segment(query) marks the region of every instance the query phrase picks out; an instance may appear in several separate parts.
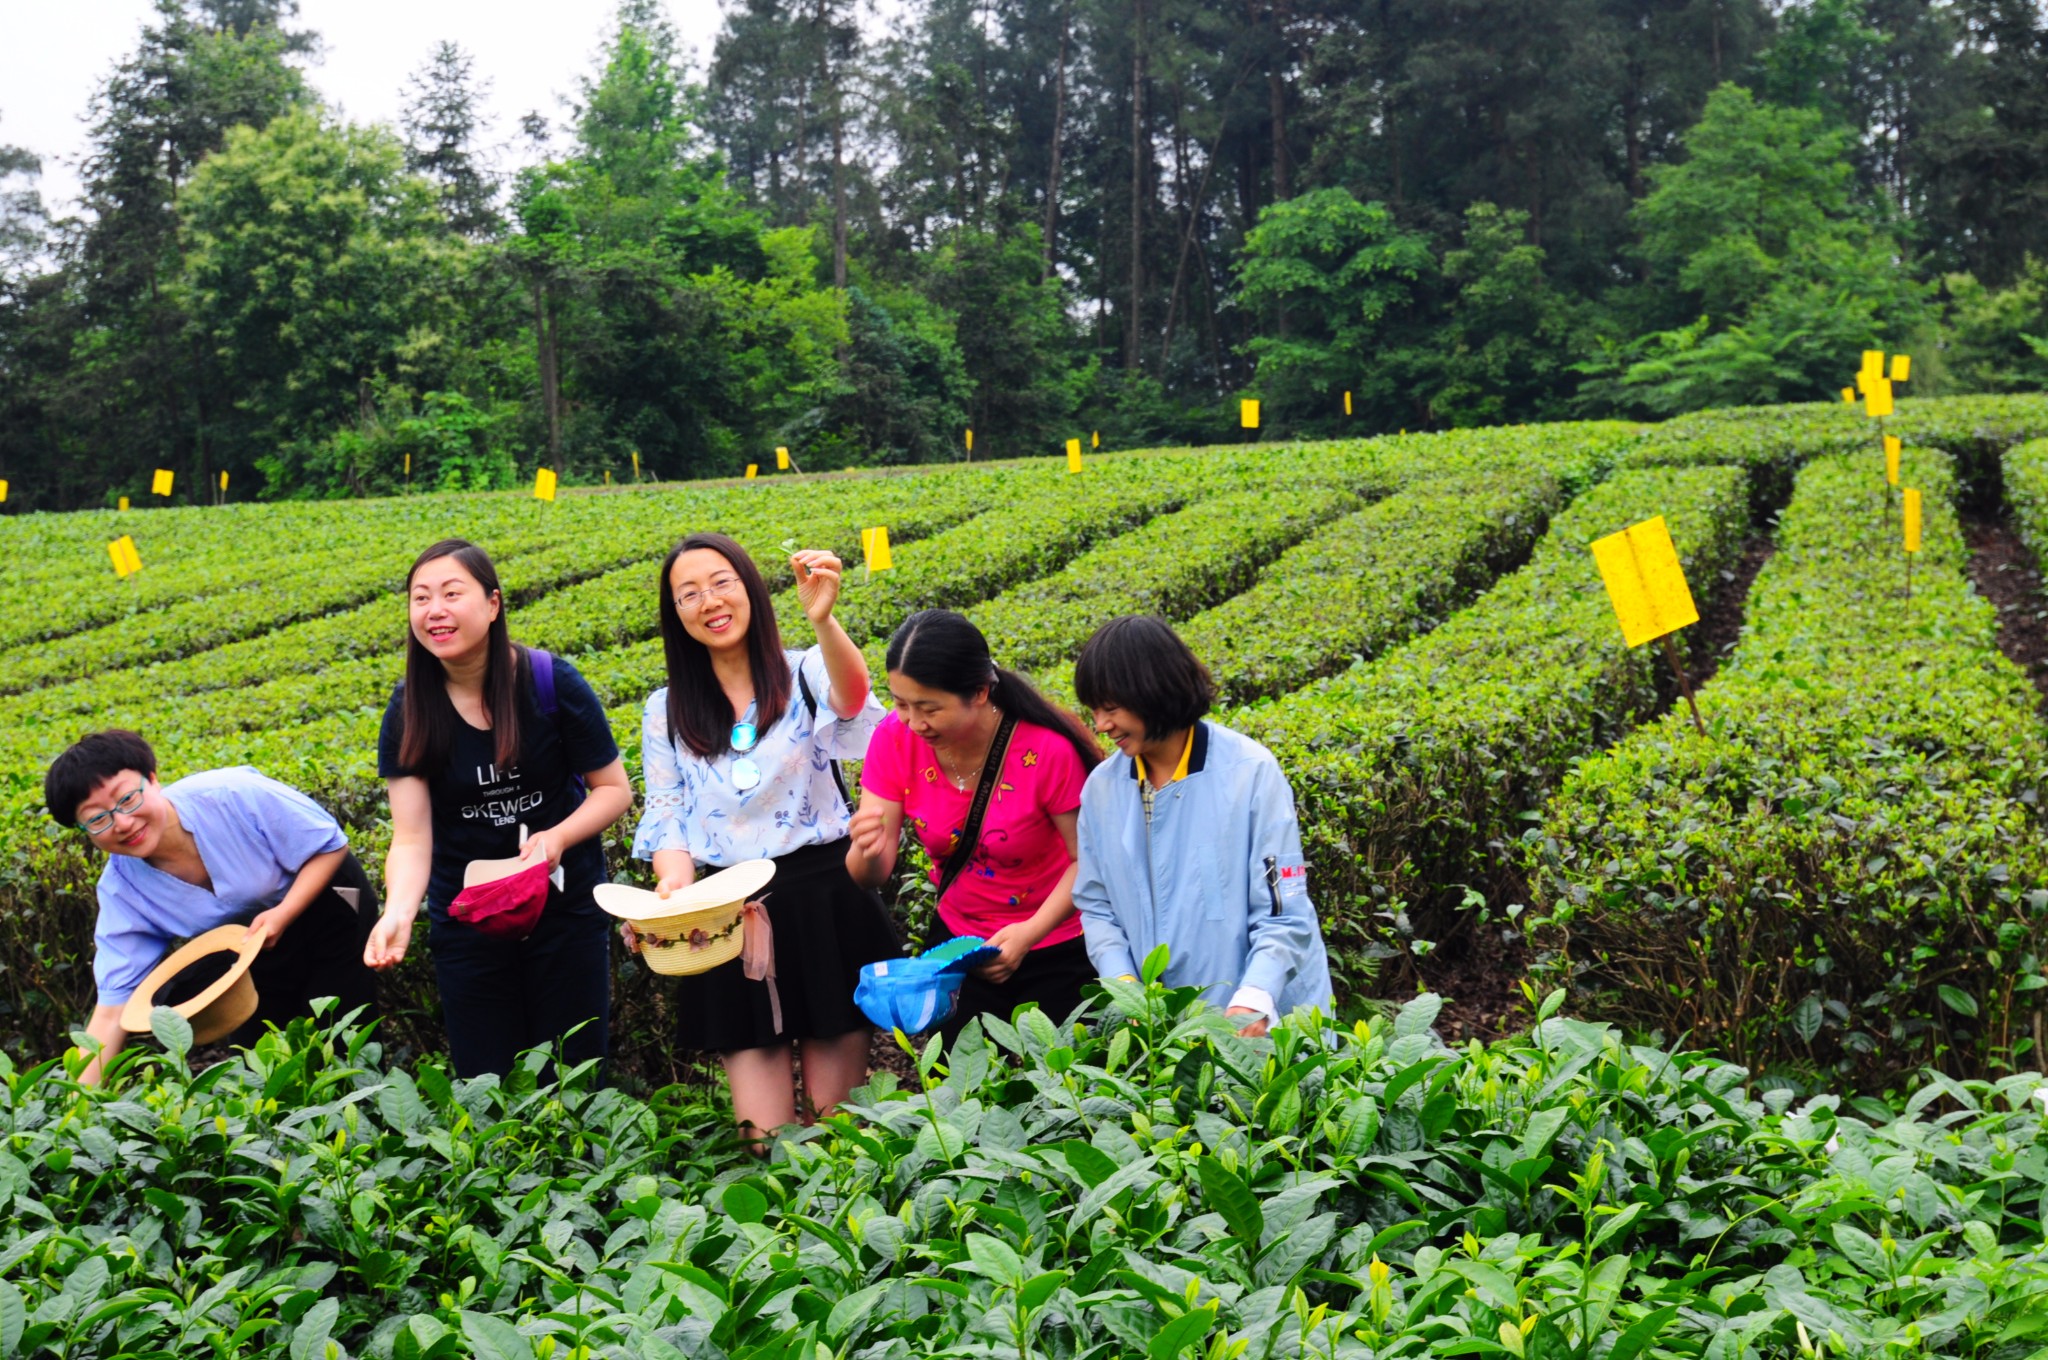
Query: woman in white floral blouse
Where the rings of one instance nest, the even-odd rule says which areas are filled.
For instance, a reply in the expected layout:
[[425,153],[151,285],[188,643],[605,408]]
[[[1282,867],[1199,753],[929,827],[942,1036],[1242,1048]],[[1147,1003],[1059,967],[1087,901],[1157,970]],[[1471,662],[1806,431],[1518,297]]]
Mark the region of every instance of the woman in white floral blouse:
[[797,1120],[792,1054],[800,1061],[811,1116],[828,1111],[865,1078],[871,1027],[852,1001],[861,965],[901,954],[880,901],[849,878],[845,865],[850,813],[833,761],[860,757],[881,714],[863,657],[832,613],[841,585],[841,560],[827,551],[799,551],[790,558],[801,602],[819,641],[805,653],[784,649],[769,592],[758,569],[738,543],[723,534],[699,533],[682,540],[661,565],[659,603],[668,685],[648,696],[642,721],[645,806],[632,853],[652,861],[663,895],[692,881],[699,872],[762,857],[776,860],[777,874],[764,896],[772,928],[782,1024],[778,1030],[767,983],[746,978],[738,959],[677,984],[681,1036],[686,1045],[719,1053],[730,1082],[736,1119],[749,1137]]

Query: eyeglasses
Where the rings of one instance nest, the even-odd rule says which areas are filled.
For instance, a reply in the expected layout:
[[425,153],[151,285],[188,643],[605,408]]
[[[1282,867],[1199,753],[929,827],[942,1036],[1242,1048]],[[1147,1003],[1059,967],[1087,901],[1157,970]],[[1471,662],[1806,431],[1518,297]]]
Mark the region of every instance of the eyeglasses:
[[[761,780],[761,773],[757,763],[743,756],[734,762],[731,769],[732,782],[736,791],[745,792],[757,787]],[[734,725],[730,735],[730,745],[735,752],[744,753],[752,750],[757,741],[757,731],[753,723],[738,720]]]
[[139,811],[144,799],[147,785],[145,781],[132,792],[114,803],[110,811],[98,813],[84,819],[80,824],[88,835],[99,835],[110,829],[118,816],[130,816]]
[[734,593],[741,585],[740,579],[733,573],[712,578],[702,590],[689,589],[679,593],[673,598],[678,610],[691,611],[712,597],[727,597]]

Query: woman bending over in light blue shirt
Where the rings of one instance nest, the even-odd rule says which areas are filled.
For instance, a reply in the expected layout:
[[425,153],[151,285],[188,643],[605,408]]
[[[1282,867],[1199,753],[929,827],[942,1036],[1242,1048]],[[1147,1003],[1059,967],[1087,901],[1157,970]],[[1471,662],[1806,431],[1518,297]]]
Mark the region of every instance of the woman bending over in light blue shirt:
[[1310,899],[1292,793],[1273,755],[1258,742],[1206,718],[1215,693],[1208,672],[1168,624],[1153,616],[1124,616],[1104,624],[1082,648],[1074,672],[1074,693],[1120,752],[1096,768],[1083,787],[1079,819],[1079,870],[1073,891],[1092,962],[1099,977],[1131,976],[1156,945],[1169,946],[1168,986],[1197,985],[1253,1038],[1298,1007],[1333,1008],[1326,952]]

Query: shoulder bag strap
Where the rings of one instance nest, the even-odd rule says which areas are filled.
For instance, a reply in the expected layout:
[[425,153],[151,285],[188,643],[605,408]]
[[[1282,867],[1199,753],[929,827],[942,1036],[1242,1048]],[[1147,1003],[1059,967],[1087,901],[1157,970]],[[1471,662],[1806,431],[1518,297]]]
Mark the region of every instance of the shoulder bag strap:
[[960,836],[942,869],[936,898],[940,900],[964,870],[978,843],[987,808],[995,790],[1000,783],[1000,773],[1017,721],[1014,715],[1005,712],[1000,722],[979,777],[969,816]]
[[[815,724],[818,710],[818,704],[800,662],[795,669],[802,699]],[[850,812],[853,806],[840,759],[834,758],[828,761],[835,785],[844,804]]]

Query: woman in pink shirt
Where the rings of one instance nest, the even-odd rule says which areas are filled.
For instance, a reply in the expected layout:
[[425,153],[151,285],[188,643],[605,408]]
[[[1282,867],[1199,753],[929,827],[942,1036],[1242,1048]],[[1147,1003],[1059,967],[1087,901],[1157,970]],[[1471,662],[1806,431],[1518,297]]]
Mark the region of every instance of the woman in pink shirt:
[[[978,836],[937,905],[947,933],[983,937],[1002,952],[966,979],[958,1008],[942,1029],[949,1046],[970,1017],[991,1012],[1007,1020],[1020,1005],[1035,1002],[1049,1018],[1061,1022],[1081,1004],[1081,988],[1094,978],[1071,892],[1076,873],[1076,826],[1082,784],[1103,755],[1078,718],[1057,709],[1020,676],[995,667],[981,630],[957,612],[927,609],[912,616],[892,636],[885,658],[894,710],[876,728],[862,765],[860,805],[853,818],[846,864],[856,882],[876,887],[892,874],[906,822],[930,858],[935,884],[958,847],[983,777],[994,774]],[[993,746],[1009,728],[999,771],[987,771]]]

